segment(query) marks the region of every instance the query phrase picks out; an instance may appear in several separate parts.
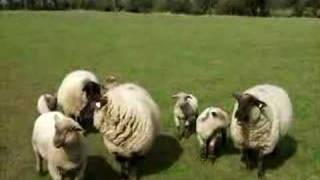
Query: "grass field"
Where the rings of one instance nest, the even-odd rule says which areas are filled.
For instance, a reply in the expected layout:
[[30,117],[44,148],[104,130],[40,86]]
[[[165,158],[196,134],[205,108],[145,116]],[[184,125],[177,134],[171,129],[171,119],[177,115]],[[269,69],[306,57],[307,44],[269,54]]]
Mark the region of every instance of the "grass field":
[[[319,19],[226,17],[222,16],[192,16],[157,14],[140,15],[136,14],[75,11],[61,12],[15,12],[1,11],[0,16],[0,92],[1,96],[0,111],[0,180],[17,180],[50,179],[49,175],[41,177],[36,174],[34,167],[35,163],[30,142],[33,124],[37,114],[35,104],[39,95],[45,92],[54,92],[66,73],[75,69],[84,68],[95,72],[102,79],[107,75],[113,74],[123,81],[133,81],[148,89],[162,109],[162,130],[168,134],[175,134],[172,113],[173,103],[170,95],[181,90],[192,92],[199,98],[201,110],[210,105],[221,106],[231,112],[233,103],[231,92],[243,90],[258,83],[272,83],[284,87],[289,93],[294,104],[295,120],[287,138],[281,143],[281,153],[268,163],[267,179],[289,180],[320,180],[320,174],[320,23]],[[240,166],[240,156],[237,151],[230,149],[223,153],[214,164],[200,160],[198,146],[195,136],[180,142],[169,136],[161,136],[145,162],[141,164],[142,178],[148,180],[166,180],[243,179],[247,180],[256,179],[256,171],[248,171]],[[91,151],[87,179],[119,179],[110,167],[115,165],[110,160],[98,134],[88,136]]]

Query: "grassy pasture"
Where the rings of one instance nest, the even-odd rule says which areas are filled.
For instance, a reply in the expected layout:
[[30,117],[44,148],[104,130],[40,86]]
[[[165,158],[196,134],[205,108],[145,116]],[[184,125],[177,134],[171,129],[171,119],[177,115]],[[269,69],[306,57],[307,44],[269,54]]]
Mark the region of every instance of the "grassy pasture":
[[[289,93],[294,104],[295,120],[287,138],[281,143],[281,154],[268,162],[267,179],[293,180],[320,180],[320,100],[320,21],[316,19],[292,18],[258,18],[217,16],[194,16],[155,14],[140,15],[136,14],[75,11],[59,12],[35,12],[21,11],[15,12],[1,11],[0,16],[0,92],[1,96],[0,111],[0,180],[13,180],[50,179],[48,175],[41,177],[35,173],[33,156],[30,141],[33,123],[37,115],[35,104],[39,95],[45,92],[54,92],[65,74],[75,69],[81,68],[93,71],[102,79],[108,74],[112,74],[124,81],[133,81],[147,88],[161,107],[162,113],[162,130],[168,134],[175,134],[172,116],[173,103],[170,97],[173,93],[181,90],[193,92],[199,99],[201,110],[209,105],[222,106],[231,113],[233,101],[231,92],[243,90],[258,83],[272,83],[284,87]],[[231,149],[222,154],[214,165],[200,160],[198,146],[195,136],[180,142],[169,136],[161,136],[151,153],[141,167],[143,179],[149,180],[238,179],[256,179],[256,171],[246,171],[240,164],[240,157],[237,151]],[[110,161],[102,142],[101,137],[97,134],[88,136],[91,152],[87,179],[119,179],[110,167],[116,165]]]

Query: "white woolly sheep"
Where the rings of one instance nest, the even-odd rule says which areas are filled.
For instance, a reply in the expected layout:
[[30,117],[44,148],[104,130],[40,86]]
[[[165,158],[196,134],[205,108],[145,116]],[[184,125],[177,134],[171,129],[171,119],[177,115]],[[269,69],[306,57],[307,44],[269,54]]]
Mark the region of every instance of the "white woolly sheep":
[[220,139],[224,145],[226,142],[226,131],[230,123],[230,121],[226,112],[220,108],[216,107],[208,107],[201,113],[197,119],[196,124],[196,129],[197,135],[201,150],[201,158],[206,159],[207,159],[209,155],[210,155],[213,161],[215,160],[216,156],[217,143],[218,143]]
[[32,144],[34,152],[36,159],[36,168],[37,172],[42,173],[43,171],[43,163],[46,159],[48,169],[52,179],[57,180],[61,180],[66,177],[70,177],[78,180],[82,179],[86,167],[87,159],[87,149],[82,132],[83,130],[78,123],[59,112],[54,111],[54,112],[45,113],[39,116],[35,122],[33,131],[32,140]]
[[179,139],[181,139],[184,137],[188,137],[192,132],[194,130],[195,122],[198,116],[198,101],[196,97],[194,95],[183,92],[180,92],[176,94],[171,97],[177,100],[176,101],[173,112],[174,112],[174,119],[178,134]]
[[121,84],[111,89],[104,94],[99,102],[95,104],[97,105],[94,115],[94,126],[99,130],[103,137],[104,143],[107,149],[110,153],[114,154],[121,167],[121,176],[125,178],[130,178],[134,179],[137,178],[135,163],[148,152],[160,131],[160,112],[158,106],[146,90],[139,86],[131,83],[127,83],[125,84]]
[[234,107],[230,129],[232,138],[236,147],[242,151],[242,159],[246,164],[247,168],[252,168],[253,165],[251,151],[258,153],[258,159],[257,163],[258,167],[258,176],[263,178],[265,171],[263,160],[265,155],[272,153],[275,149],[281,137],[285,136],[291,124],[293,115],[291,102],[287,93],[284,89],[273,85],[266,84],[255,86],[241,93],[235,93],[233,97],[237,100]]
[[50,94],[44,94],[40,96],[37,102],[37,109],[40,114],[43,114],[51,111],[55,111],[57,107],[57,100],[55,96]]
[[101,94],[100,93],[101,89],[97,77],[93,73],[85,70],[76,70],[66,75],[61,84],[58,90],[57,94],[57,98],[58,108],[63,111],[65,115],[73,118],[80,123],[81,126],[86,130],[92,128],[93,122],[93,113],[87,112],[89,108],[85,108],[86,106],[90,106],[90,104],[100,98]]

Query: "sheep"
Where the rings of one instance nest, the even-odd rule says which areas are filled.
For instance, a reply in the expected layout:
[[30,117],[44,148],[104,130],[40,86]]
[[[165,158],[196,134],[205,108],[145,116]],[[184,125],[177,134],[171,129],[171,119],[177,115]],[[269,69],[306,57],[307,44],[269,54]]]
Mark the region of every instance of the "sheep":
[[229,128],[230,121],[228,115],[225,111],[218,107],[208,107],[200,114],[196,121],[196,130],[197,136],[200,146],[200,155],[203,160],[207,159],[209,155],[210,155],[213,161],[213,163],[216,157],[217,143],[218,143],[220,139],[225,146],[226,140],[226,133],[228,126]]
[[120,175],[124,178],[134,179],[138,178],[136,168],[136,163],[148,153],[160,131],[160,111],[158,106],[147,91],[138,85],[130,83],[123,83],[107,91],[102,97],[99,102],[96,103],[96,108],[94,112],[94,125],[100,132],[103,137],[104,143],[108,151],[115,156],[116,161],[120,164]]
[[106,90],[105,91],[111,90],[110,89],[115,87],[120,84],[118,83],[120,82],[118,82],[116,77],[112,76],[107,76],[104,82],[104,86],[102,87]]
[[44,114],[44,113],[56,110],[57,106],[57,100],[55,96],[50,94],[42,94],[39,98],[37,102],[37,109],[39,113],[40,114]]
[[48,112],[41,115],[35,120],[34,127],[32,137],[32,145],[36,160],[36,171],[39,173],[43,173],[43,161],[46,160],[48,169],[52,179],[57,180],[61,180],[66,177],[70,177],[76,179],[74,180],[79,180],[83,178],[84,172],[87,162],[87,149],[82,132],[84,131],[79,124],[70,118],[63,115],[61,112],[54,111],[52,112]]
[[100,98],[101,94],[101,88],[98,81],[97,77],[91,72],[84,70],[76,70],[66,75],[58,89],[57,96],[57,100],[58,108],[66,115],[74,119],[87,131],[91,130],[93,125],[93,114],[87,111],[90,108],[85,108]]
[[175,123],[178,133],[178,138],[181,139],[185,137],[187,138],[192,132],[194,130],[195,122],[198,116],[198,101],[196,97],[194,95],[183,92],[180,92],[172,96],[172,98],[176,99],[176,104],[175,102],[173,113],[174,111],[174,119]]
[[[231,137],[233,140],[235,146],[241,150],[242,154],[241,160],[244,161],[247,168],[252,168],[255,163],[257,164],[258,170],[258,177],[264,177],[265,172],[264,163],[264,156],[273,152],[278,144],[280,138],[286,135],[291,124],[293,115],[292,105],[289,97],[286,91],[280,87],[274,85],[264,84],[255,86],[241,93],[234,93],[234,97],[236,100],[233,111],[230,129]],[[252,162],[252,157],[257,157],[257,162],[256,162]],[[252,156],[252,152],[255,152],[256,156]]]

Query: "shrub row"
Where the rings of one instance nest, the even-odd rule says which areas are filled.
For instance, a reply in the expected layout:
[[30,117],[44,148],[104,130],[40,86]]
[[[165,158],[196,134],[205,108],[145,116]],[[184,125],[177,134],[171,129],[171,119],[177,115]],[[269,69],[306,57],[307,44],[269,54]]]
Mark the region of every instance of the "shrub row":
[[[279,9],[293,9],[292,14],[285,16],[320,16],[320,0],[0,0],[0,9],[19,9],[23,8],[34,9],[57,9],[61,10],[68,9],[92,9],[108,11],[113,11],[146,12],[152,12],[150,11],[161,12],[183,13],[192,14],[210,14],[214,12],[218,14],[244,15],[251,16],[266,16],[270,15],[270,12],[276,12],[275,14],[279,14]],[[287,13],[288,11],[283,11]]]

